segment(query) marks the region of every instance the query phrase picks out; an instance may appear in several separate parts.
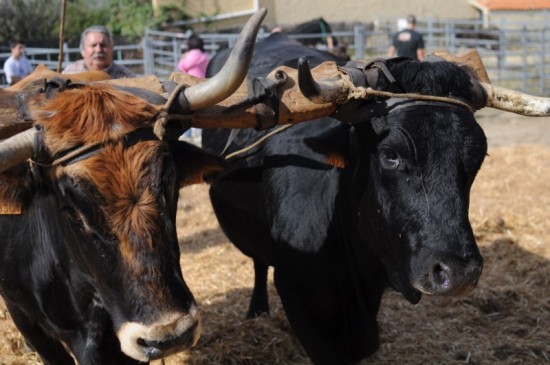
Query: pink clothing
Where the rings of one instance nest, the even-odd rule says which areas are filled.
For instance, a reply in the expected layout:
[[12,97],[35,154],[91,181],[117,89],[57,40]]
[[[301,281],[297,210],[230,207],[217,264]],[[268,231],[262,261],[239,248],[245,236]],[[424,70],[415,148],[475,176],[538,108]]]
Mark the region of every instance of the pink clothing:
[[200,51],[199,49],[192,49],[183,54],[178,64],[178,70],[180,71],[197,77],[204,78],[206,73],[206,69],[209,61],[208,56],[205,52]]

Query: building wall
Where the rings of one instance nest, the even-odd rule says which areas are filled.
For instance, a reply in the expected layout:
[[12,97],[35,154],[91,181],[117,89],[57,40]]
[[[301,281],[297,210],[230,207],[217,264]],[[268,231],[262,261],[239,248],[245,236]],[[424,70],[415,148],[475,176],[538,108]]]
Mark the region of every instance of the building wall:
[[295,24],[316,18],[323,17],[327,22],[332,23],[348,22],[353,23],[357,22],[376,23],[390,19],[404,18],[410,13],[415,14],[418,20],[429,17],[434,18],[457,19],[479,19],[479,12],[470,5],[467,0],[452,1],[446,0],[347,0],[343,1],[327,0],[276,0],[275,7],[276,19],[281,23]]
[[[268,13],[263,24],[268,30],[277,25],[285,27],[294,25],[322,17],[328,22],[334,24],[372,23],[376,26],[382,26],[395,23],[397,19],[406,17],[410,13],[415,14],[419,22],[429,18],[436,19],[481,19],[481,12],[470,5],[468,0],[449,1],[445,0],[298,0],[183,0],[153,0],[155,4],[160,5],[175,2],[182,4],[188,14],[195,17],[210,16],[222,18],[211,22],[192,25],[196,31],[208,31],[212,32],[229,29],[240,29],[253,12],[260,7],[267,7]],[[549,11],[496,11],[490,12],[489,19],[491,23],[498,26],[503,18],[509,24],[516,22],[531,22],[550,21]],[[245,14],[240,16],[232,16],[240,13]]]
[[489,17],[490,23],[500,27],[502,25],[506,28],[521,28],[525,24],[530,25],[536,23],[542,23],[549,24],[550,20],[550,12],[547,10],[535,10],[533,11],[494,11],[490,12]]
[[[263,23],[266,27],[271,28],[276,25],[293,25],[321,17],[330,23],[380,23],[405,17],[411,12],[415,14],[419,21],[426,17],[448,19],[477,19],[481,16],[478,11],[465,0],[452,1],[446,0],[346,0],[342,1],[334,0],[198,0],[186,0],[184,4],[185,10],[191,15],[195,16],[229,14],[253,9],[256,6],[268,8],[268,14]],[[237,18],[221,20],[209,25],[209,30],[214,31],[218,29],[229,28],[241,26],[248,16],[243,16]],[[160,4],[168,3],[176,0],[154,0]]]
[[207,22],[193,25],[193,28],[198,31],[213,31],[236,28],[240,28],[259,7],[267,7],[268,13],[262,24],[272,24],[276,23],[275,16],[273,9],[275,0],[177,0],[152,0],[155,7],[173,3],[182,6],[187,14],[195,18],[200,18],[207,17],[211,19]]

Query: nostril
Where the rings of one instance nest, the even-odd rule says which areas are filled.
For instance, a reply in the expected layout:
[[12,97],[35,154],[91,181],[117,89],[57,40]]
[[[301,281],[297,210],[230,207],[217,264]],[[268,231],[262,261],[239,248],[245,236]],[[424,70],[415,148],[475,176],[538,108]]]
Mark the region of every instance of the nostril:
[[440,263],[436,263],[438,264],[435,264],[432,270],[433,280],[434,284],[439,287],[442,288],[448,288],[450,285],[450,269],[445,265]]
[[144,347],[159,347],[160,343],[159,341],[155,340],[146,340],[142,338],[138,338],[137,342],[139,346]]
[[157,359],[162,357],[163,353],[161,349],[160,348],[160,342],[155,340],[147,340],[140,338],[138,338],[137,342],[139,346],[141,346],[144,350],[146,354],[149,359]]

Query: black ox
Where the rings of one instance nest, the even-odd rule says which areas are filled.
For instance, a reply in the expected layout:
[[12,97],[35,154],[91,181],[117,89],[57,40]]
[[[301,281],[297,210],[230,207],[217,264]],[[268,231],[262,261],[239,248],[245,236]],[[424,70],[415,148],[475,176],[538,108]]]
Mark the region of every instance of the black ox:
[[[23,114],[34,121],[35,127],[0,142],[0,231],[3,237],[0,247],[0,292],[15,324],[29,344],[47,365],[69,365],[77,362],[81,365],[142,364],[192,346],[199,339],[201,324],[200,315],[191,292],[184,281],[180,266],[180,255],[175,222],[179,188],[213,176],[225,167],[225,161],[177,139],[183,128],[170,124],[158,129],[167,131],[163,136],[153,133],[150,122],[161,119],[158,114],[166,100],[157,94],[129,87],[120,88],[107,84],[74,84],[58,77],[34,92],[14,94],[10,91],[0,90],[1,100],[17,100]],[[175,100],[174,113],[189,113],[216,103],[238,88],[244,78],[259,25],[266,13],[262,10],[252,18],[238,42],[223,75],[188,88]],[[43,94],[44,102],[25,102]],[[176,85],[166,83],[166,93]]]
[[[376,318],[383,292],[388,287],[398,290],[410,303],[417,303],[423,295],[463,295],[475,287],[481,275],[483,264],[468,218],[470,188],[487,152],[486,136],[474,118],[473,110],[486,104],[486,95],[469,69],[446,61],[423,63],[397,57],[368,66],[376,69],[375,82],[366,85],[378,90],[447,97],[441,101],[381,96],[345,103],[333,117],[324,117],[313,123],[298,124],[275,135],[257,147],[230,158],[232,168],[210,187],[210,197],[221,227],[231,241],[254,261],[255,280],[248,318],[269,311],[266,283],[269,265],[274,267],[274,281],[290,324],[314,364],[345,364],[358,362],[379,348],[379,332]],[[258,42],[248,77],[264,77],[279,64],[299,68],[298,58],[305,56],[313,66],[331,57],[302,46],[279,33]],[[237,130],[228,141],[228,132],[223,130],[204,130],[202,147],[214,152],[234,152],[258,140],[267,131]],[[320,95],[328,86],[314,81],[313,85],[304,84],[302,90],[311,98],[326,102]],[[208,75],[215,74],[225,54],[219,54],[210,64]]]

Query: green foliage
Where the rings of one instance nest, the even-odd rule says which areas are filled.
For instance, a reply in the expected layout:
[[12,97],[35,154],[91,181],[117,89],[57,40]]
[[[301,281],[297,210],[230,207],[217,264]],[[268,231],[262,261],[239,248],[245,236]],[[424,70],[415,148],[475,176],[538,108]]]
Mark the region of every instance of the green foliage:
[[[170,27],[172,22],[178,21],[187,20],[191,18],[185,13],[184,8],[175,4],[168,4],[160,7],[159,13],[153,20],[150,24],[149,27],[156,29],[162,29],[168,27]],[[180,27],[180,30],[186,30],[186,27]]]
[[[151,0],[108,0],[100,1],[78,0],[67,0],[65,23],[64,41],[68,43],[70,47],[78,47],[82,30],[92,25],[104,25],[108,27],[116,38],[123,38],[128,42],[137,42],[143,35],[146,27],[159,27],[176,20],[190,19],[185,13],[183,7],[176,5],[170,5],[161,7],[158,15],[154,17]],[[61,12],[62,0],[0,0],[0,17],[3,21],[0,31],[0,43],[6,44],[13,39],[21,39],[28,44],[39,46],[38,42],[44,42],[43,46],[56,46],[61,24]]]
[[59,22],[61,10],[60,0],[0,0],[0,19],[2,19],[2,25],[0,28],[0,43],[7,43],[15,39],[20,39],[28,43],[33,40],[41,40],[48,39],[55,36],[55,32],[56,26]]
[[114,35],[118,35],[127,38],[140,38],[144,33],[145,28],[149,25],[153,16],[153,9],[150,0],[109,0],[109,22],[106,24],[110,29]]
[[[88,27],[94,25],[106,25],[109,20],[109,12],[107,8],[100,8],[89,5],[90,2],[85,0],[73,0],[67,4],[66,13],[64,40],[72,47],[79,47],[81,32]],[[59,29],[60,24],[55,28]]]

